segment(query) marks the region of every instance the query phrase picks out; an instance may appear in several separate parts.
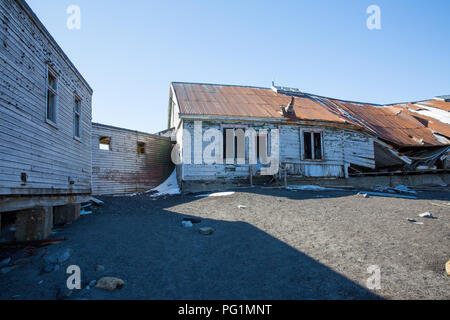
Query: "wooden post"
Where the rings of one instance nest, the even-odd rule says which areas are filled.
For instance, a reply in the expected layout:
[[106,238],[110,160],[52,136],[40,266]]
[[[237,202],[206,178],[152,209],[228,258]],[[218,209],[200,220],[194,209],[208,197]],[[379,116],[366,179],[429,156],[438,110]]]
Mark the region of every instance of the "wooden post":
[[288,185],[287,182],[287,169],[285,165],[284,170],[284,181],[285,187],[286,189]]
[[70,222],[74,222],[79,219],[81,207],[80,204],[69,204],[71,205],[67,205],[54,207],[53,220],[54,225],[59,226],[57,225],[62,225],[66,224]]
[[27,241],[44,240],[50,236],[53,225],[53,207],[43,207],[39,208],[35,208],[27,210],[19,211],[17,212],[16,221],[16,228],[15,237],[17,241]]

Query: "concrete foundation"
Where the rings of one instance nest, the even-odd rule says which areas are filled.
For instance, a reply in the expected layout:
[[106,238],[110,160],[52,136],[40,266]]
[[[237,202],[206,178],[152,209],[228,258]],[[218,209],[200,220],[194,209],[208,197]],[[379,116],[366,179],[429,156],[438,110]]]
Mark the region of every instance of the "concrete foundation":
[[[371,189],[377,186],[386,186],[395,187],[401,185],[409,186],[438,185],[450,185],[450,174],[445,173],[443,174],[431,174],[409,175],[377,176],[372,176],[350,177],[346,179],[342,178],[305,178],[287,177],[287,185],[317,185],[327,187],[352,187],[358,189]],[[215,181],[182,181],[182,190],[183,194],[205,192],[211,192],[231,190],[244,187],[250,187],[250,180],[222,181],[219,179]],[[255,185],[262,185],[262,183],[255,183]],[[279,181],[283,184],[285,182]]]
[[78,220],[80,216],[81,205],[79,204],[71,204],[69,205],[54,207],[53,218],[53,224],[56,225],[63,225],[68,223],[73,222]]
[[19,211],[16,214],[16,219],[15,228],[16,226],[15,237],[16,241],[27,241],[44,240],[50,236],[53,225],[53,207],[41,207],[27,210]]

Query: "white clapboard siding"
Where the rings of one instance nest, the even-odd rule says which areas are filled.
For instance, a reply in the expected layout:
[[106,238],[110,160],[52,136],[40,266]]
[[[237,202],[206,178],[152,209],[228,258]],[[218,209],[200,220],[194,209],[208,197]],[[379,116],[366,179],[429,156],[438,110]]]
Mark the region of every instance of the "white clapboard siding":
[[[51,37],[47,33],[22,2],[13,0],[0,0],[0,80],[0,195],[71,195],[91,193],[91,150],[92,90]],[[46,82],[48,65],[58,74],[57,119],[57,129],[46,122]],[[75,94],[81,99],[81,141],[73,138],[73,110]],[[22,172],[27,175],[27,184],[21,181]]]
[[[148,190],[159,185],[166,180],[174,168],[171,159],[172,142],[170,138],[153,135],[94,123],[92,133],[92,160],[93,166],[92,183],[94,195],[104,195],[129,194]],[[99,145],[100,137],[108,137],[111,139],[110,150],[100,150]],[[137,151],[137,142],[145,142],[145,154],[139,155]]]
[[[315,126],[288,125],[284,124],[279,125],[263,123],[250,122],[245,124],[246,128],[274,130],[279,130],[279,156],[280,164],[285,164],[289,175],[309,177],[345,177],[346,171],[346,166],[352,164],[371,168],[375,166],[373,139],[362,133],[330,126],[325,127]],[[194,156],[201,156],[194,153],[204,149],[210,144],[204,141],[202,149],[197,150],[194,146],[194,121],[183,120],[183,125],[176,134],[178,142],[182,141],[183,157],[183,164],[179,167],[182,181],[203,181],[210,180],[217,181],[241,179],[248,178],[250,170],[248,162],[249,156],[249,144],[246,138],[246,165],[238,164],[234,165],[222,164],[207,165],[207,164],[194,164]],[[308,129],[321,130],[323,134],[323,159],[319,161],[308,161],[302,160],[301,149],[302,151],[301,132]],[[202,133],[212,128],[221,130],[223,125],[219,122],[209,121],[202,121]],[[190,155],[191,163],[185,163],[188,157],[187,150],[188,136],[183,129],[190,134],[191,151]],[[262,166],[258,165],[255,169],[260,170]],[[242,123],[236,123],[236,126],[242,126]],[[228,127],[234,123],[227,122]]]

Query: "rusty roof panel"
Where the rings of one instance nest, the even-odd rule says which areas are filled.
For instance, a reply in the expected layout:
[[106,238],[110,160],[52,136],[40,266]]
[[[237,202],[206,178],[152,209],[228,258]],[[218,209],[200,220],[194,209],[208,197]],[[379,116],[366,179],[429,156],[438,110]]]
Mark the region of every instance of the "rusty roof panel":
[[422,123],[412,116],[410,112],[404,106],[400,105],[381,107],[369,105],[362,105],[335,100],[331,100],[334,104],[342,108],[351,118],[355,119],[364,127],[375,133],[378,137],[402,147],[409,146],[441,146],[442,144],[433,136],[433,132],[423,125]]
[[427,106],[436,108],[447,111],[450,111],[450,102],[446,102],[445,100],[427,100],[429,101],[418,102],[418,104],[421,104]]

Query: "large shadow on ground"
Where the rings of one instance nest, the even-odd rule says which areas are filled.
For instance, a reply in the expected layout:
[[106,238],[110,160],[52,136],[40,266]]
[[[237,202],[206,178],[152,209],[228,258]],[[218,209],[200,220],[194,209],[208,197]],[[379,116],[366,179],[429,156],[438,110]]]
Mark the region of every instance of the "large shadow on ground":
[[[185,204],[199,198],[178,196],[153,201],[147,196],[130,198],[113,197],[101,198],[106,202],[91,222],[95,224],[95,219],[117,221],[120,225],[113,223],[107,228],[104,223],[100,234],[93,231],[86,231],[85,246],[80,251],[102,251],[101,247],[110,248],[105,264],[116,264],[122,266],[121,272],[127,280],[127,285],[113,297],[115,299],[129,298],[134,299],[256,299],[260,300],[297,299],[382,299],[374,293],[276,238],[248,223],[204,219],[192,228],[183,228],[182,219],[196,217],[179,214],[167,209],[180,204]],[[198,232],[198,227],[209,226],[216,230],[211,236],[204,236]],[[112,298],[105,294],[96,298]],[[88,241],[91,235],[96,241]]]

